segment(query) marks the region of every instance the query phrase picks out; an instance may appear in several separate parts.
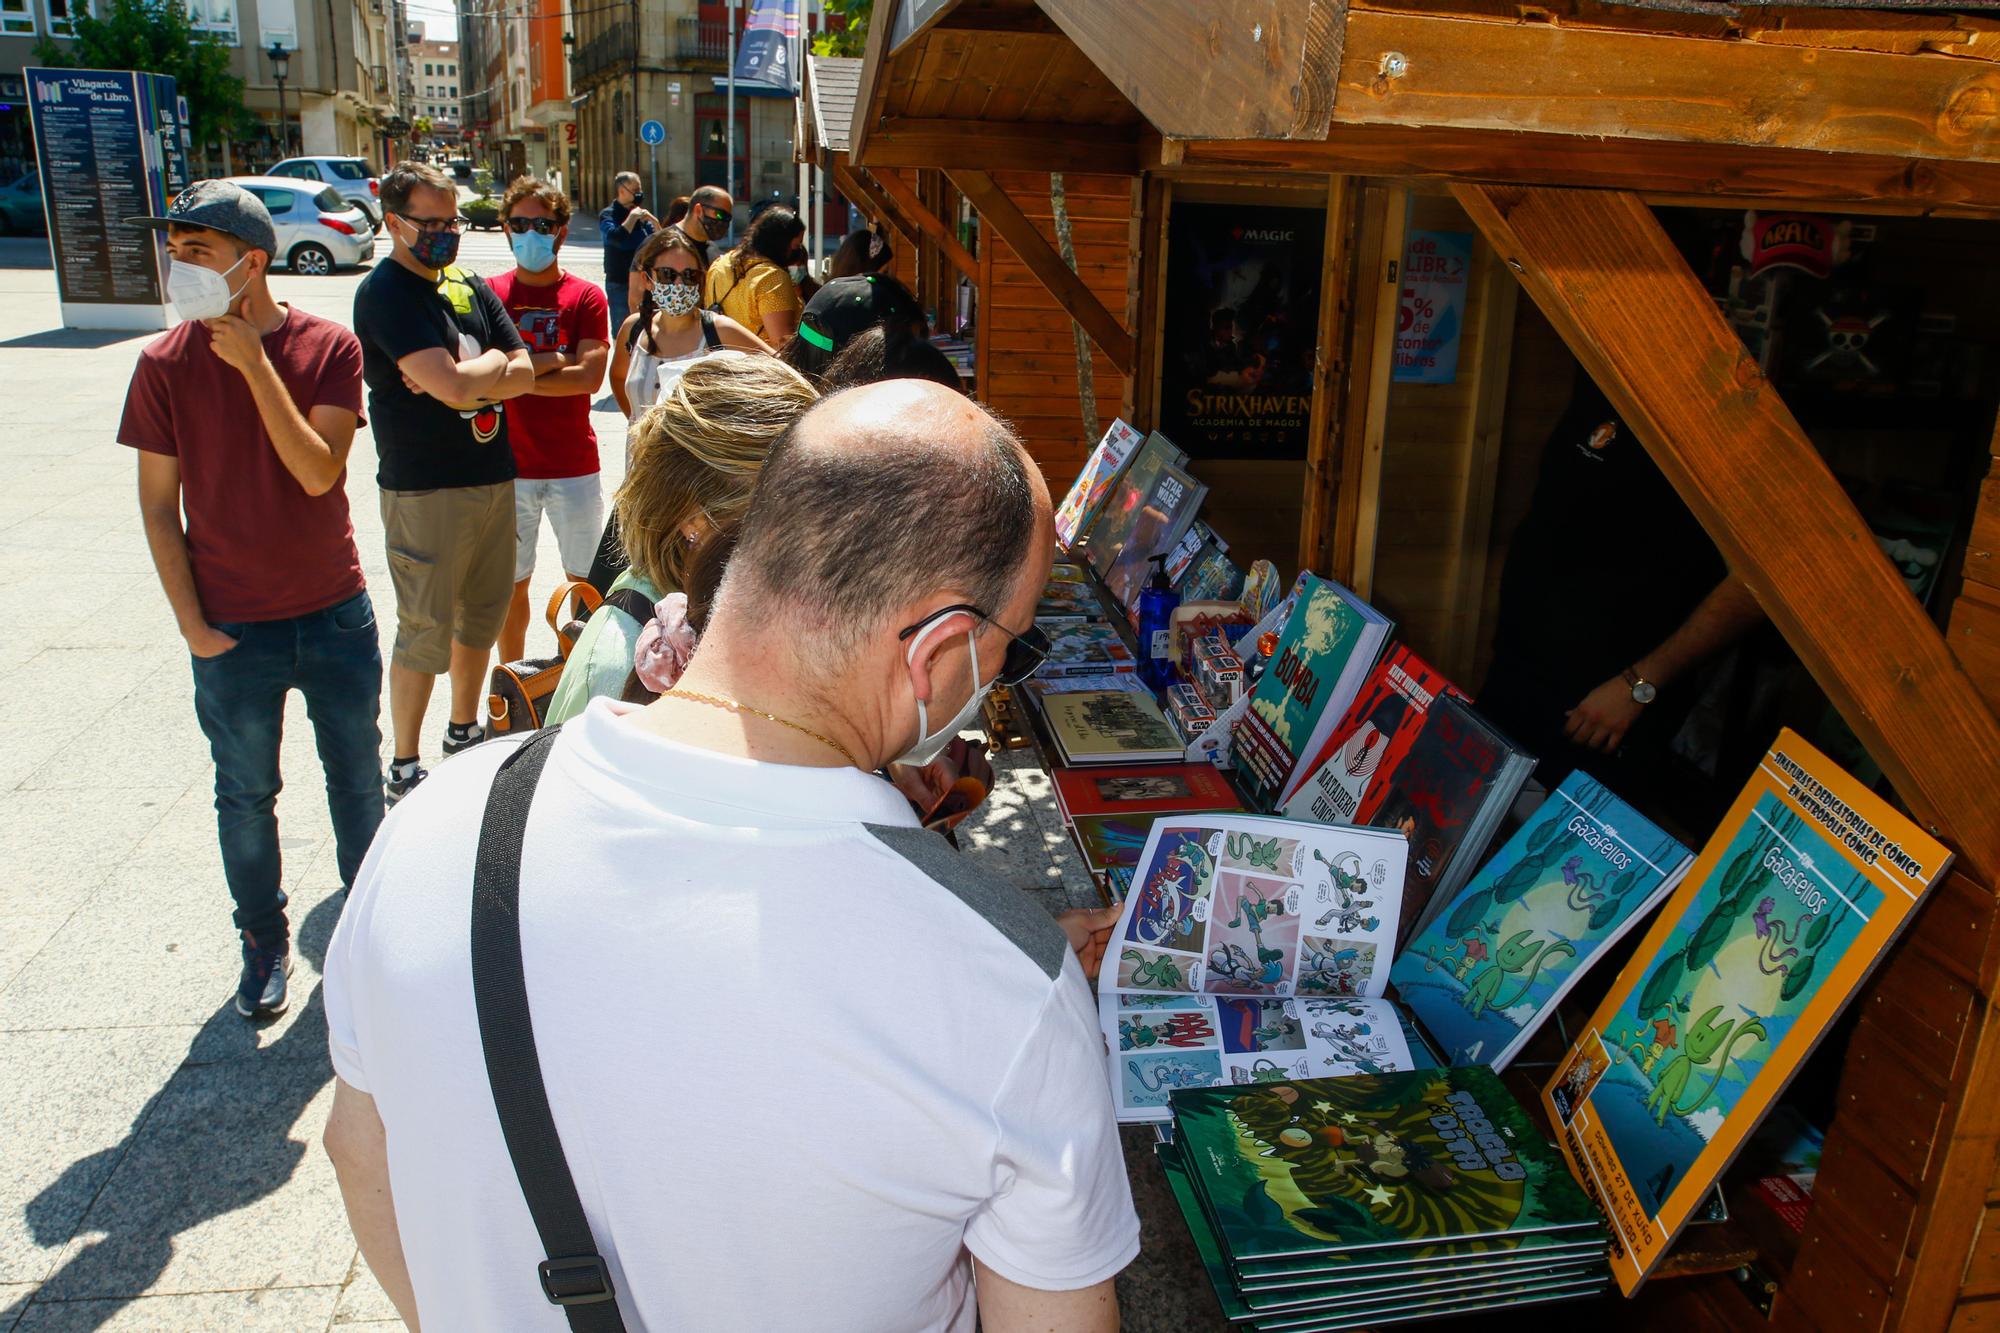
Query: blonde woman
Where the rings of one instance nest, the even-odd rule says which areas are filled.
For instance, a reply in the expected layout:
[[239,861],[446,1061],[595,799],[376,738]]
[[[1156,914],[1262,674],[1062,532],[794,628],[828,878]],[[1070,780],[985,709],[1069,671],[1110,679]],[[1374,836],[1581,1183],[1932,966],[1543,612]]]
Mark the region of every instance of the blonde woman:
[[676,380],[692,364],[716,351],[770,352],[770,348],[751,331],[731,317],[702,308],[707,269],[698,246],[677,227],[670,226],[652,235],[639,249],[634,261],[633,276],[647,285],[637,311],[624,322],[615,336],[609,379],[620,407],[633,422],[670,393]]
[[702,359],[686,367],[660,401],[637,420],[631,433],[629,470],[614,500],[615,520],[629,565],[608,590],[607,603],[592,615],[567,664],[545,719],[550,725],[576,715],[593,696],[619,697],[634,666],[634,651],[644,618],[632,612],[655,605],[672,592],[684,592],[698,547],[714,530],[733,527],[747,509],[754,484],[774,440],[819,395],[801,375],[773,357],[727,356]]

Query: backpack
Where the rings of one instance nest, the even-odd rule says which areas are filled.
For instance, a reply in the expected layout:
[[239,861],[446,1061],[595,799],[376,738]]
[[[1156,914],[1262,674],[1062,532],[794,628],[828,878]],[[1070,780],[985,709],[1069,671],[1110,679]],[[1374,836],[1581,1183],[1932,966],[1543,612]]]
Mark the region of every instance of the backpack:
[[[622,588],[602,596],[588,581],[574,580],[558,586],[548,605],[546,618],[557,639],[558,655],[550,658],[526,658],[496,665],[491,672],[488,698],[489,732],[498,736],[540,729],[549,703],[560,684],[562,672],[589,617],[606,602],[629,615],[642,626],[654,616],[654,604],[636,589]],[[560,619],[567,603],[568,616]]]

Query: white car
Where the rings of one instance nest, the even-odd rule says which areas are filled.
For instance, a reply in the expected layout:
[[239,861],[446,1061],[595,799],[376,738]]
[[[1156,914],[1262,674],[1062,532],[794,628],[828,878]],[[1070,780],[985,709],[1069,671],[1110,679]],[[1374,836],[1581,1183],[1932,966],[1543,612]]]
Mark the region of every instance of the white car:
[[357,205],[368,215],[372,228],[379,230],[383,211],[379,197],[379,179],[370,165],[363,158],[335,156],[309,156],[283,159],[262,174],[269,176],[291,177],[310,182],[315,181],[326,184]]
[[245,176],[228,178],[265,202],[275,227],[279,251],[275,259],[296,274],[319,276],[331,274],[337,267],[353,267],[374,257],[376,239],[372,219],[356,204],[337,193],[334,188],[295,178],[263,176]]

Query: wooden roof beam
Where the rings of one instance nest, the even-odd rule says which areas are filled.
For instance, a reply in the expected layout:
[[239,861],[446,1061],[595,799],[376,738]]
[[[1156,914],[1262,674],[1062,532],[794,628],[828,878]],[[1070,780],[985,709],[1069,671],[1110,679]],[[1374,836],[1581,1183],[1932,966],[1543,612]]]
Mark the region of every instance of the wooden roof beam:
[[1457,181],[1580,186],[1635,190],[1656,200],[1721,206],[1814,207],[1827,210],[2000,216],[2000,163],[1908,160],[1902,157],[1741,147],[1722,153],[1709,146],[1631,139],[1614,145],[1564,134],[1379,125],[1335,125],[1321,141],[1163,141],[1147,165],[1295,171]]
[[1162,135],[1191,138],[1318,138],[1325,133],[1334,112],[1333,76],[1342,66],[1342,30],[1346,20],[1347,0],[1133,0],[1037,0],[1040,7]]
[[2000,724],[1872,537],[1868,526],[1641,199],[1629,192],[1460,184],[1453,193],[1636,434],[1691,511],[1918,818],[1956,848],[1961,866],[1991,885],[2000,863]]
[[1062,171],[1125,175],[1139,175],[1138,136],[1128,131],[1081,125],[890,117],[869,135],[865,165],[871,168],[907,166],[993,170]]
[[950,179],[980,213],[984,225],[1009,245],[1060,305],[1125,376],[1132,376],[1136,358],[1135,338],[1106,309],[1079,276],[1063,260],[1040,230],[987,174],[976,170],[946,169]]
[[845,154],[835,153],[829,168],[839,192],[879,221],[896,230],[913,252],[917,247],[921,234],[917,225],[904,216],[867,172],[855,168]]
[[1335,101],[1335,122],[1542,132],[1582,136],[1984,162],[2000,161],[2000,69],[1985,61],[1855,50],[1815,50],[1759,43],[1358,9],[1347,16]]
[[871,173],[884,192],[939,248],[957,269],[977,286],[979,282],[979,270],[977,262],[958,240],[953,229],[940,220],[920,199],[914,186],[893,169],[870,167]]

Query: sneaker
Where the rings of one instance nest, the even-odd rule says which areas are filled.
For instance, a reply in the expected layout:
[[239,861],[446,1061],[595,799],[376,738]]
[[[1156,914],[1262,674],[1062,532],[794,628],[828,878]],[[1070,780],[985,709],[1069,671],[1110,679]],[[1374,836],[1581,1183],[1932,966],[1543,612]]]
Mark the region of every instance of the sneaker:
[[443,753],[449,757],[472,747],[489,738],[489,734],[481,723],[476,721],[468,724],[449,723],[443,741]]
[[289,946],[287,941],[273,946],[258,946],[247,935],[243,947],[244,965],[235,999],[236,1011],[245,1018],[268,1018],[282,1014],[287,1006],[287,989],[289,965]]
[[405,797],[429,776],[428,771],[419,765],[413,763],[406,766],[391,764],[385,788],[385,807],[392,807]]

